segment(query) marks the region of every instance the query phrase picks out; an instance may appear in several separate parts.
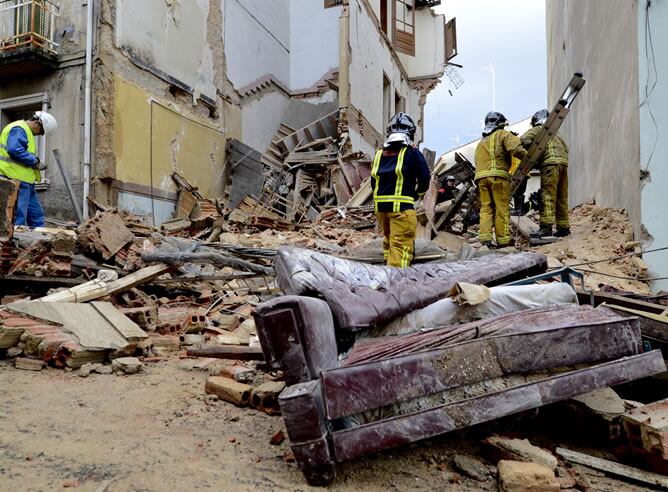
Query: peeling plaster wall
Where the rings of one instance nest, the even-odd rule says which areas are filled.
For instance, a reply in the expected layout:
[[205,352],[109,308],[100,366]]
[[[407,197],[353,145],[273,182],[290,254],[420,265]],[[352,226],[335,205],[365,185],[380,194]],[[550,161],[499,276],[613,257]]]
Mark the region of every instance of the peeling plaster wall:
[[[114,81],[115,93],[115,125],[114,149],[116,156],[116,180],[133,185],[135,189],[144,188],[143,195],[150,195],[151,188],[162,195],[175,195],[177,189],[171,177],[172,171],[177,171],[182,175],[205,196],[215,197],[222,194],[222,176],[225,152],[226,134],[205,122],[185,117],[176,108],[157,101],[141,88],[116,76]],[[145,202],[154,207],[150,200],[130,199],[127,193],[120,193],[119,200],[133,203],[135,211],[147,214],[152,213],[152,208],[137,210]],[[156,212],[156,224],[166,218]],[[161,210],[166,209],[163,203]]]
[[[649,10],[650,31],[653,41],[654,61],[651,54],[652,48],[648,42],[646,47],[646,14],[647,0],[639,0],[638,8],[639,80],[640,100],[645,102],[640,109],[640,167],[649,172],[649,178],[641,185],[641,210],[642,224],[652,239],[644,246],[648,249],[668,246],[668,221],[664,211],[666,190],[668,186],[668,150],[665,145],[668,140],[668,65],[668,31],[664,28],[668,23],[668,5],[664,2],[653,2]],[[644,255],[643,259],[648,263],[651,277],[656,278],[668,277],[668,250]],[[668,280],[661,280],[653,283],[653,291],[668,290]],[[646,91],[650,94],[645,100]]]
[[207,22],[209,14],[209,0],[191,0],[187,2],[180,0],[145,0],[141,2],[134,0],[117,0],[116,23],[116,45],[147,67],[152,67],[194,89],[195,93],[202,93],[214,101],[216,97],[212,52],[207,42]]
[[[159,47],[151,45],[170,69],[168,73],[154,65],[144,67],[145,60],[117,46],[117,21],[125,22],[122,0],[101,0],[98,53],[99,61],[95,66],[93,86],[95,126],[93,177],[92,188],[94,197],[104,204],[126,206],[138,213],[153,215],[157,225],[170,215],[176,197],[174,185],[170,177],[172,170],[178,170],[206,196],[215,197],[222,191],[220,182],[227,138],[241,139],[241,112],[225,74],[225,56],[223,48],[223,11],[219,1],[198,0],[189,3],[173,0],[149,4],[160,8],[154,12],[171,15],[172,27],[158,19],[145,21],[145,32],[136,35],[159,39],[165,35],[165,28],[180,40],[188,41],[179,49],[201,49],[188,55],[193,59],[174,62]],[[197,90],[183,90],[190,82],[176,79],[177,71],[189,66],[195,70],[211,65],[204,71],[190,73],[191,80],[203,80],[200,75],[207,73],[208,96],[197,99]],[[224,100],[219,94],[231,95],[230,101]],[[177,35],[172,29],[185,29]]]
[[227,61],[228,77],[236,89],[248,86],[270,74],[288,89],[290,86],[290,0],[272,0],[270,9],[266,0],[223,0],[225,24],[225,53]]
[[[410,88],[390,50],[374,24],[377,19],[368,16],[365,8],[360,4],[360,0],[350,0],[350,45],[352,54],[350,68],[351,103],[371,124],[376,131],[383,135],[388,122],[383,119],[383,73],[391,80],[391,104],[390,113],[394,114],[394,97],[395,91],[405,98],[405,111],[419,121],[421,112],[419,91]],[[362,143],[363,138],[357,131],[351,130],[351,138],[354,150],[361,150],[371,155],[374,151],[374,146],[370,142]],[[420,141],[422,137],[422,128],[418,128],[415,141]]]
[[339,62],[339,19],[343,7],[324,8],[324,3],[320,1],[306,0],[291,0],[290,9],[290,43],[291,65],[290,90],[295,91],[312,88],[328,72],[332,70],[338,70]]
[[415,50],[416,56],[410,56],[399,52],[398,55],[410,78],[434,76],[435,75],[439,76],[443,74],[445,63],[445,15],[434,15],[430,8],[424,8],[416,11],[415,19],[416,27],[416,46]]
[[570,207],[594,199],[599,206],[626,208],[638,234],[640,223],[639,159],[640,155],[639,130],[638,40],[637,1],[625,0],[586,1],[576,0],[547,0],[548,101],[551,106],[558,99],[574,72],[582,71],[587,82],[560,132],[569,145],[569,179]]

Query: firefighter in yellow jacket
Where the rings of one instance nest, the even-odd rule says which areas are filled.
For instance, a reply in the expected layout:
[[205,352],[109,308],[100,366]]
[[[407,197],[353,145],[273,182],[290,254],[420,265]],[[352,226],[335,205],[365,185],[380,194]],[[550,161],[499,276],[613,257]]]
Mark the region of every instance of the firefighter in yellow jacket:
[[486,115],[483,136],[475,151],[475,160],[476,170],[475,177],[481,202],[479,238],[482,244],[488,247],[492,245],[492,228],[494,230],[498,247],[510,246],[511,238],[509,230],[510,210],[510,172],[513,156],[521,160],[526,153],[519,138],[512,133],[503,129],[508,125],[507,120],[503,114],[496,112],[491,112]]
[[[570,232],[568,200],[568,147],[564,140],[557,134],[552,139],[536,165],[540,167],[541,179],[541,195],[542,209],[540,213],[540,229],[535,237],[553,236],[553,229],[556,223],[556,236],[561,237],[568,236]],[[533,127],[521,136],[522,145],[527,149],[532,145],[549,116],[549,112],[544,109],[534,113],[531,123]]]
[[390,122],[383,148],[377,151],[372,165],[371,180],[376,214],[383,237],[384,257],[388,266],[407,268],[413,259],[417,222],[414,200],[422,197],[429,187],[430,177],[429,169],[422,153],[412,144],[417,127],[411,117],[401,112],[394,116]]

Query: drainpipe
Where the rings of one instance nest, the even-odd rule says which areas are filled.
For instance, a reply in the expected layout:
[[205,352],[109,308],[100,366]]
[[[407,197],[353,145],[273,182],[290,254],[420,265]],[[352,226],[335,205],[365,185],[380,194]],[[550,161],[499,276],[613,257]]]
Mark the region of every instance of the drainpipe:
[[339,23],[339,109],[343,112],[347,112],[350,94],[350,54],[349,47],[350,25],[349,3],[345,1]]
[[84,108],[84,138],[83,161],[83,203],[82,207],[84,221],[89,217],[89,208],[88,199],[90,191],[91,157],[92,98],[92,66],[93,44],[94,4],[95,0],[88,0],[87,5],[86,46],[85,77]]

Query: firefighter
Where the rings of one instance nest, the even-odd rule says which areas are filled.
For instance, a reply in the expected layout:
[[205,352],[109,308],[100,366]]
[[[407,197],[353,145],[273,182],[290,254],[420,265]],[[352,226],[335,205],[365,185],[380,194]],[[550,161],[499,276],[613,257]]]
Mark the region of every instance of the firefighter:
[[508,124],[507,120],[503,114],[496,112],[491,112],[486,115],[483,136],[475,151],[475,161],[476,169],[475,178],[479,192],[481,204],[479,239],[483,245],[490,247],[492,243],[492,228],[495,232],[497,247],[503,247],[511,245],[511,238],[509,230],[510,212],[510,172],[513,156],[521,160],[526,153],[519,138],[512,133],[504,129]]
[[[554,232],[553,228],[556,224],[556,236],[563,237],[570,235],[568,199],[568,147],[564,140],[557,134],[552,139],[537,164],[540,168],[541,178],[541,188],[542,208],[540,214],[540,229],[535,237],[553,236]],[[531,121],[532,127],[521,138],[522,144],[527,150],[537,137],[549,116],[549,112],[544,109],[534,113]]]
[[436,202],[438,204],[446,201],[453,200],[457,191],[456,184],[456,178],[451,175],[447,175],[441,186],[438,190]]
[[16,121],[6,126],[0,134],[0,176],[19,181],[19,189],[15,212],[15,224],[36,227],[44,226],[44,211],[38,199],[35,189],[35,184],[40,182],[41,178],[40,171],[46,169],[46,163],[41,162],[37,154],[35,135],[51,135],[57,130],[57,120],[47,112],[38,111],[29,119]]
[[387,130],[387,137],[381,149],[376,152],[372,167],[371,180],[376,214],[383,240],[384,257],[388,266],[407,268],[413,259],[417,222],[415,207],[415,201],[423,196],[429,187],[430,172],[422,153],[412,144],[416,130],[416,126],[412,118],[403,112],[399,112],[391,120]]

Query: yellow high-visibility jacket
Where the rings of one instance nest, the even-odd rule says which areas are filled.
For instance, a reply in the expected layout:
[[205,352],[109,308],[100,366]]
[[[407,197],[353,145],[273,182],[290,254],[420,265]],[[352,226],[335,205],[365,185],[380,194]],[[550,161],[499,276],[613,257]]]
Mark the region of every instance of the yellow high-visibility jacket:
[[[557,164],[568,165],[568,147],[566,143],[558,133],[552,139],[536,165],[539,169],[543,165],[552,165]],[[541,130],[542,126],[539,125],[530,129],[521,136],[521,142],[525,149],[529,149]]]
[[26,121],[20,120],[7,125],[0,134],[0,174],[9,178],[32,184],[40,182],[41,178],[39,170],[21,163],[12,159],[7,150],[10,131],[15,127],[19,127],[23,129],[27,135],[28,143],[27,151],[31,154],[36,155],[36,144],[34,136]]
[[475,153],[475,164],[476,168],[475,179],[476,180],[486,177],[498,177],[510,179],[510,171],[513,157],[522,158],[526,153],[519,138],[510,132],[502,129],[498,129],[492,133],[482,138],[477,147]]

